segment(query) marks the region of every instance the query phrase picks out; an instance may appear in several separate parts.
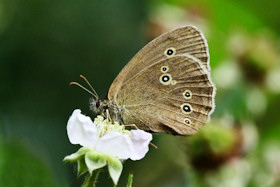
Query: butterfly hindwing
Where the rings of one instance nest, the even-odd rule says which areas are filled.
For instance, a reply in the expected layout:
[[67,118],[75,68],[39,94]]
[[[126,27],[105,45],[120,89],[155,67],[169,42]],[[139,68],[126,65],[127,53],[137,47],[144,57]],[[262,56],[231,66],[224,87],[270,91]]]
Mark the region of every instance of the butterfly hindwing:
[[146,124],[147,129],[156,132],[167,132],[182,135],[194,134],[201,126],[207,122],[209,116],[213,110],[214,106],[213,96],[214,94],[214,87],[209,77],[209,73],[203,67],[198,59],[188,55],[177,55],[157,62],[139,72],[124,84],[125,89],[120,89],[116,99],[118,106],[122,106],[124,110],[123,118],[125,122],[142,126]]

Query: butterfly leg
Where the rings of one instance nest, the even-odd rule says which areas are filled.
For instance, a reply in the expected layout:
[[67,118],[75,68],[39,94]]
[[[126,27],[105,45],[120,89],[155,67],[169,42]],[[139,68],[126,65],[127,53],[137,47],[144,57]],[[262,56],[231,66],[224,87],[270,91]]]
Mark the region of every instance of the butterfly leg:
[[113,122],[112,118],[111,117],[108,109],[106,109],[106,117],[108,120]]
[[123,125],[126,127],[133,127],[138,130],[139,128],[134,124],[130,124],[128,125]]
[[156,149],[158,149],[158,147],[154,144],[150,142],[149,145],[150,145]]

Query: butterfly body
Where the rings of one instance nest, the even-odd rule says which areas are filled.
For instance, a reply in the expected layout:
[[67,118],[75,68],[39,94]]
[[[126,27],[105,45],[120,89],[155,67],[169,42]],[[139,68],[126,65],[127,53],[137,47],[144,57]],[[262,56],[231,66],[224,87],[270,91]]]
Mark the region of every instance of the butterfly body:
[[[91,98],[90,101],[90,108],[95,114],[99,114],[105,116],[106,118],[108,114],[112,120],[115,121],[119,122],[120,124],[124,124],[123,119],[122,121],[122,116],[124,112],[124,109],[120,106],[116,105],[116,104],[111,102],[107,99],[102,100],[98,99],[96,100],[95,98]],[[110,112],[107,114],[106,111]]]
[[193,134],[208,121],[210,115],[213,111],[215,106],[214,103],[215,87],[210,78],[209,54],[207,42],[201,32],[196,28],[192,26],[186,26],[167,33],[160,36],[141,49],[122,70],[111,85],[106,99],[102,101],[91,101],[91,109],[96,113],[105,114],[107,109],[112,119],[127,125],[134,124],[139,128],[147,131],[171,133],[177,135],[188,135]]

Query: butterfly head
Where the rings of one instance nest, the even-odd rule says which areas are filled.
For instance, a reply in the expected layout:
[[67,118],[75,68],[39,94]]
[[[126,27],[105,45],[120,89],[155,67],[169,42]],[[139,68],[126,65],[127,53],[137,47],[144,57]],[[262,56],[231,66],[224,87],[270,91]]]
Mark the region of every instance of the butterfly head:
[[94,113],[98,115],[99,114],[105,113],[103,112],[108,108],[108,104],[107,100],[101,100],[98,98],[90,98],[90,108]]
[[102,101],[97,98],[90,98],[90,109],[96,114],[101,114],[103,110],[102,109]]
[[86,78],[82,75],[79,76],[84,79],[87,84],[89,85],[92,90],[92,91],[89,90],[83,86],[76,82],[71,82],[70,85],[74,85],[78,86],[83,89],[89,93],[94,97],[90,98],[90,108],[94,113],[98,115],[99,114],[103,114],[106,109],[108,109],[108,100],[100,100],[98,95]]

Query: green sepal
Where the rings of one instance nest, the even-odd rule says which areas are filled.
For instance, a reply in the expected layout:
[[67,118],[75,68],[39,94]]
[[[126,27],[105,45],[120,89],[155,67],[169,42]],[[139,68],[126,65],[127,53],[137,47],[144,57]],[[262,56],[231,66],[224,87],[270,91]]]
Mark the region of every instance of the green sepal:
[[78,175],[78,177],[79,177],[88,171],[88,168],[85,162],[85,159],[84,158],[82,159],[77,160]]
[[117,185],[118,181],[122,171],[123,167],[123,166],[120,160],[114,157],[107,156],[109,157],[107,157],[108,163],[108,167],[109,173],[115,185]]
[[102,167],[106,166],[107,157],[106,155],[99,152],[93,151],[94,150],[87,152],[85,155],[85,162],[89,171],[89,172],[91,175],[94,170],[102,168]]
[[82,158],[81,157],[89,151],[90,151],[90,149],[83,147],[81,148],[76,152],[72,154],[65,157],[63,161],[73,162],[78,160]]

